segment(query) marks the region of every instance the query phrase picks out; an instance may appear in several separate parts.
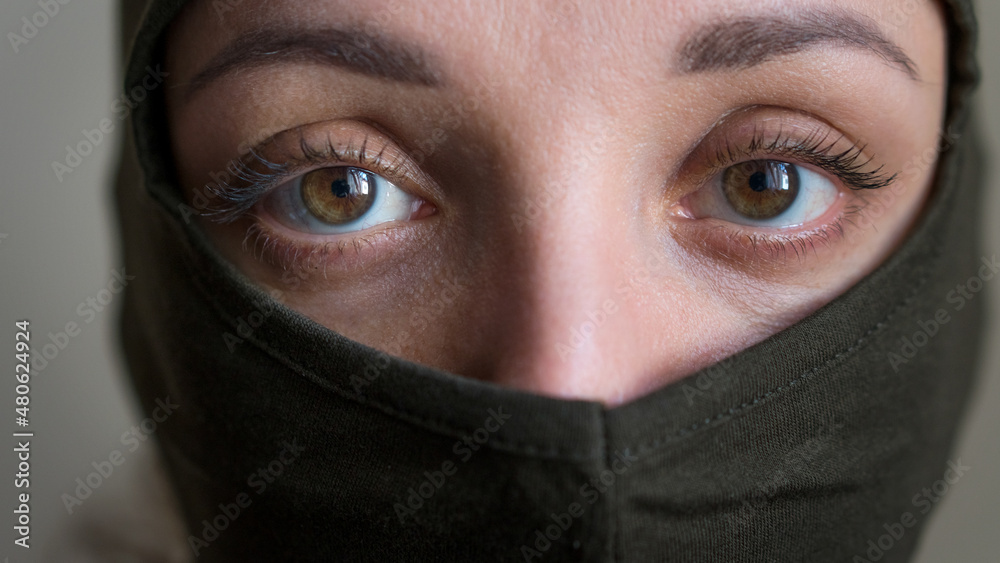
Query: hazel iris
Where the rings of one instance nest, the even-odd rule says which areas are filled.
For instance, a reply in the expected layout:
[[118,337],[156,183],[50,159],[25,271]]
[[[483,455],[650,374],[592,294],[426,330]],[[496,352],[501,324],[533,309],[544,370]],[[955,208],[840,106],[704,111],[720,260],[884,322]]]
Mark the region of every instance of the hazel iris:
[[301,182],[301,193],[302,199],[308,210],[319,220],[334,225],[348,223],[361,217],[370,209],[376,198],[373,174],[363,169],[351,167],[333,167],[315,170],[303,175]]

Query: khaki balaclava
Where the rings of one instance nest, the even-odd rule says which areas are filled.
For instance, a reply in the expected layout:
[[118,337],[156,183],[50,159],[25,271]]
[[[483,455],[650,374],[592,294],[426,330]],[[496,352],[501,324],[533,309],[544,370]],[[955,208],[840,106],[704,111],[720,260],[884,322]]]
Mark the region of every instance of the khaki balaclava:
[[[190,548],[204,561],[811,561],[906,561],[928,517],[920,491],[963,471],[948,455],[976,367],[983,299],[971,300],[903,363],[889,361],[946,303],[947,294],[983,268],[976,240],[980,177],[976,138],[968,130],[967,104],[978,73],[973,56],[975,24],[969,1],[945,1],[950,25],[951,68],[946,145],[932,198],[907,240],[885,263],[846,293],[796,325],[703,371],[618,408],[532,395],[414,364],[344,338],[283,305],[222,260],[184,206],[172,163],[161,91],[154,90],[133,114],[135,145],[143,179],[120,176],[119,201],[127,267],[137,278],[127,289],[122,336],[134,385],[148,412],[165,396],[180,406],[157,433],[188,528]],[[183,0],[152,1],[128,62],[127,90],[140,85],[149,68],[162,63],[162,37]]]

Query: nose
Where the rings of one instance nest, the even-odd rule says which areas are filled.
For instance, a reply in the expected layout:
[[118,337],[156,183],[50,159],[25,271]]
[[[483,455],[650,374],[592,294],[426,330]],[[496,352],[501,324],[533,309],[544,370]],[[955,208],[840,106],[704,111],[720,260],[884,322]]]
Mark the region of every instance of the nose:
[[650,238],[639,209],[643,191],[629,182],[610,145],[568,134],[555,152],[549,137],[547,150],[524,149],[501,167],[508,171],[493,192],[503,194],[505,214],[490,208],[494,218],[487,236],[502,243],[483,247],[498,248],[490,261],[495,298],[488,321],[490,335],[471,375],[520,389],[561,398],[583,398],[614,404],[640,396],[670,377],[692,368],[687,335],[667,327],[686,326],[683,307],[663,307],[663,301],[680,305],[686,298],[683,280],[674,271],[666,254]]

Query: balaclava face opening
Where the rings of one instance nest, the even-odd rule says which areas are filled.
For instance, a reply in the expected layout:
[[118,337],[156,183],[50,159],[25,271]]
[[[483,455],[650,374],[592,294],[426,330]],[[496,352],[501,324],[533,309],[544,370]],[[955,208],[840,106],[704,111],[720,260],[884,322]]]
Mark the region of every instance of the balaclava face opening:
[[[157,435],[188,526],[191,551],[204,561],[874,561],[906,561],[928,516],[915,495],[958,467],[947,457],[969,390],[978,355],[983,299],[971,301],[904,363],[889,362],[925,320],[934,319],[954,285],[981,270],[976,218],[981,184],[976,138],[967,129],[968,96],[978,77],[973,54],[975,23],[969,1],[947,1],[951,57],[947,136],[955,142],[941,154],[936,185],[922,216],[908,238],[884,264],[843,295],[799,323],[715,365],[618,408],[523,393],[414,364],[344,338],[281,304],[222,259],[185,209],[171,159],[162,94],[155,90],[133,113],[135,147],[143,178],[122,172],[117,189],[127,268],[137,279],[126,291],[122,337],[134,385],[147,412],[166,396],[179,406]],[[164,30],[185,2],[180,0],[152,1],[128,63],[127,91],[162,61]],[[892,529],[891,546],[877,541]]]

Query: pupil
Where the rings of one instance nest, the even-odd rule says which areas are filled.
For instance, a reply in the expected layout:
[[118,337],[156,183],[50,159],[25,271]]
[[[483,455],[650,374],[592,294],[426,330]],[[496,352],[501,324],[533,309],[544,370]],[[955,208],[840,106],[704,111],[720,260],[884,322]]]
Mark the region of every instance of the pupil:
[[339,198],[343,198],[347,197],[350,193],[350,186],[347,180],[342,178],[335,180],[331,183],[331,190],[334,195]]
[[758,171],[751,175],[749,179],[749,187],[755,192],[761,192],[768,189],[767,174],[761,171]]

